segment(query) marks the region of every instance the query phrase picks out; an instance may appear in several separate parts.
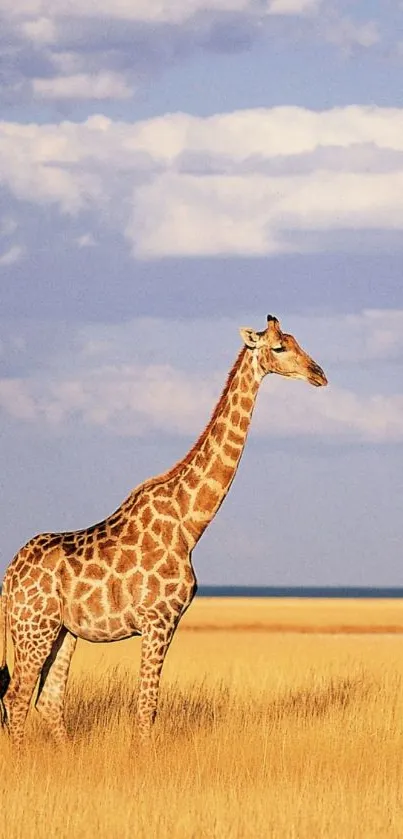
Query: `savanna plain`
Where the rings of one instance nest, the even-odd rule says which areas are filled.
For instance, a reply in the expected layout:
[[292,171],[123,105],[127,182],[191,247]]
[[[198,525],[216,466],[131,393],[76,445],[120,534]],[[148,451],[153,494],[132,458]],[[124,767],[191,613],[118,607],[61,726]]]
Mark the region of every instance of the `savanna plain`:
[[140,639],[100,646],[79,642],[69,677],[66,718],[73,742],[57,749],[34,711],[30,712],[25,750],[17,759],[4,732],[0,732],[0,839],[94,839],[203,839],[261,839],[400,839],[403,835],[403,601],[372,600],[196,599],[180,624],[164,665],[159,711],[152,741],[144,747],[136,739],[134,720]]

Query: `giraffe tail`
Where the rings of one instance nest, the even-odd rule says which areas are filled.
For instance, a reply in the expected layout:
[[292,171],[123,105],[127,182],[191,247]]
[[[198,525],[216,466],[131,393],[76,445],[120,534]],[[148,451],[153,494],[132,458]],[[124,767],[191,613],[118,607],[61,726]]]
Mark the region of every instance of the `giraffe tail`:
[[6,709],[2,700],[8,688],[10,680],[10,675],[6,659],[7,649],[7,596],[3,586],[1,598],[1,622],[0,624],[3,647],[2,658],[0,669],[0,725],[4,726],[7,721]]

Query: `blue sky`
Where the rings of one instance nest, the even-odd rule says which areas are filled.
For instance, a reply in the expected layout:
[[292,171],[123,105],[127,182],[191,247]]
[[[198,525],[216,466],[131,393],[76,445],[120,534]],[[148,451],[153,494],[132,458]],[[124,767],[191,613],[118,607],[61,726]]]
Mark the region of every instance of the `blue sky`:
[[230,495],[195,551],[195,567],[201,583],[403,585],[401,566],[403,475],[403,311],[402,256],[403,200],[402,3],[311,0],[155,0],[0,0],[0,288],[0,420],[2,459],[0,568],[33,533],[81,528],[109,515],[140,480],[164,470],[184,454],[207,422],[240,344],[238,326],[263,328],[267,312],[274,313],[327,372],[330,387],[316,391],[303,383],[269,377],[262,385],[246,451]]

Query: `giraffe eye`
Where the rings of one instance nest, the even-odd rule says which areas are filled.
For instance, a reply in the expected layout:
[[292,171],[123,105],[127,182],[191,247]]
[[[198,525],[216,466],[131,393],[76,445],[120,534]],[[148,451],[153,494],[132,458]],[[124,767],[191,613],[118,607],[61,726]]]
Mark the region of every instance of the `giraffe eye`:
[[280,346],[278,347],[273,347],[271,348],[273,352],[278,353],[286,352],[286,347]]

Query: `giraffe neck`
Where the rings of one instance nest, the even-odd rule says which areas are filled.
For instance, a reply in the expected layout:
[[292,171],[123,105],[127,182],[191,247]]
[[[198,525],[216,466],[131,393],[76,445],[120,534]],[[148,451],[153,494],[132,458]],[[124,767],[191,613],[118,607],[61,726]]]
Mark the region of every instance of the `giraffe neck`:
[[245,347],[241,351],[230,373],[224,390],[207,427],[193,448],[175,470],[177,477],[176,497],[181,511],[181,521],[191,550],[217,512],[227,494],[235,475],[244,449],[261,377],[258,373],[255,364],[254,354]]

